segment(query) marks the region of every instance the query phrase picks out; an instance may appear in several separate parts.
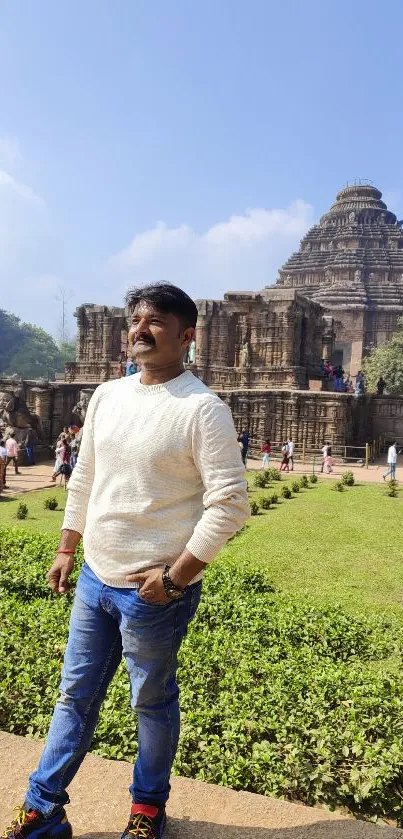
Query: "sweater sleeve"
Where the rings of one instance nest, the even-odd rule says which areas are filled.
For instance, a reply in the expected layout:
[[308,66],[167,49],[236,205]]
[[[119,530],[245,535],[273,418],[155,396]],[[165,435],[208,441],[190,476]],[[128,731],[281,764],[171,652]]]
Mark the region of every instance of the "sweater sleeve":
[[93,424],[95,412],[99,399],[98,388],[90,399],[85,419],[78,459],[68,484],[68,495],[62,528],[77,531],[82,535],[84,531],[88,505],[93,483],[95,467]]
[[226,541],[238,531],[250,516],[250,507],[248,501],[244,467],[231,414],[227,406],[222,402],[215,399],[203,404],[194,422],[192,443],[194,461],[200,473],[205,489],[203,498],[204,512],[196,526],[186,548],[199,560],[207,563],[212,560]]

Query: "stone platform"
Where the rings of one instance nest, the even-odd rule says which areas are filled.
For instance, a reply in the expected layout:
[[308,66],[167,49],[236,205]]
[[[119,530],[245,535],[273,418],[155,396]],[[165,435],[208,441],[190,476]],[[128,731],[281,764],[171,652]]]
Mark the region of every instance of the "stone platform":
[[[188,779],[174,778],[168,810],[168,825],[165,839],[374,839],[403,837],[403,830],[362,823],[340,815],[243,792],[238,792]],[[69,790],[72,803],[68,808],[68,815],[73,824],[74,836],[86,839],[117,839],[127,823],[130,801],[127,791],[131,776],[131,767],[128,763],[106,760],[89,754]],[[4,829],[12,814],[12,808],[22,802],[28,775],[35,767],[42,748],[42,743],[0,732],[0,822]]]

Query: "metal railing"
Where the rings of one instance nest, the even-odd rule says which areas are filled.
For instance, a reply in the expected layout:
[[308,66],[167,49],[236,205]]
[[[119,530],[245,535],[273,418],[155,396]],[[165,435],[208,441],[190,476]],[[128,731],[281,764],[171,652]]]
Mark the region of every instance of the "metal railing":
[[[359,446],[349,446],[331,445],[332,457],[335,463],[365,466],[366,468],[377,459],[384,450],[385,442],[381,437],[377,439]],[[321,448],[309,448],[305,443],[294,445],[294,461],[304,464],[313,464],[322,462],[323,456]],[[262,448],[263,442],[251,437],[249,444],[249,452],[251,456],[256,457],[263,456]],[[275,441],[271,443],[271,460],[282,459],[282,447],[285,441]]]

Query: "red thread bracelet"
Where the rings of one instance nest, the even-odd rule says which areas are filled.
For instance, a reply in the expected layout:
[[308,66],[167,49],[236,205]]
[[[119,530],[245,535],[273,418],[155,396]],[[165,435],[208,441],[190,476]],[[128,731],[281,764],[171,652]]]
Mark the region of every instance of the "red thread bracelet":
[[59,549],[55,552],[58,554],[75,554],[75,550],[63,549]]

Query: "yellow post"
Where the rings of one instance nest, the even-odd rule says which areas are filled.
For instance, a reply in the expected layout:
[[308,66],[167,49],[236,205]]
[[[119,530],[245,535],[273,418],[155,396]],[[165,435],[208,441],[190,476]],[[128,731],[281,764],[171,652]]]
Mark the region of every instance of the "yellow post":
[[302,463],[305,464],[306,447],[305,440],[302,445]]
[[370,447],[368,443],[366,443],[366,460],[365,465],[368,470],[369,460]]

